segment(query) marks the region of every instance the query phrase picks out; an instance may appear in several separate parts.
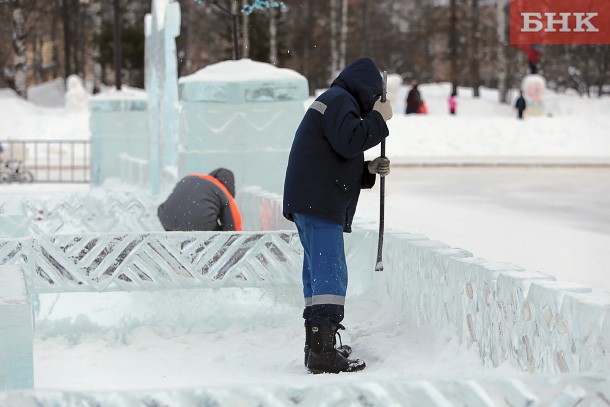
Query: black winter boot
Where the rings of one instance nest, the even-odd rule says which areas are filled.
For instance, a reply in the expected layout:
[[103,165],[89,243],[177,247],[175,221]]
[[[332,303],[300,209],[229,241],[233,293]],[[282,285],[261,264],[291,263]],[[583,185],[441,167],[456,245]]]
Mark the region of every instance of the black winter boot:
[[354,372],[364,369],[366,365],[362,360],[349,360],[338,351],[335,347],[335,334],[339,328],[338,325],[314,325],[312,324],[310,328],[310,350],[307,362],[309,372],[315,374],[324,373]]
[[[311,331],[311,323],[306,321],[305,320],[304,326],[305,324],[305,330],[306,336],[304,350],[304,365],[307,366],[308,362],[308,358],[310,349]],[[352,348],[347,345],[343,345],[341,341],[341,337],[337,329],[336,335],[339,336],[339,339],[340,344],[337,348],[336,343],[336,336],[333,345],[334,345],[338,352],[346,358],[352,353]],[[338,329],[344,330],[345,328],[342,324],[337,324]]]

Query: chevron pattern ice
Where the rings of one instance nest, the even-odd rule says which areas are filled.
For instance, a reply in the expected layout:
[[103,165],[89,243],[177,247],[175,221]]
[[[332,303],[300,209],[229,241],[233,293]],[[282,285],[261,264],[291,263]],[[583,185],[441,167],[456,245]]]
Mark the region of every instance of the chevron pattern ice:
[[0,264],[14,264],[23,265],[30,275],[36,292],[102,291],[125,291],[209,287],[251,287],[298,284],[300,280],[300,263],[301,249],[297,233],[246,233],[174,232],[170,233],[131,234],[112,234],[39,236],[35,239],[0,241]]
[[10,231],[17,230],[11,223],[11,216],[24,216],[29,222],[30,233],[36,235],[43,234],[67,234],[100,232],[161,231],[162,228],[156,216],[157,198],[140,192],[136,193],[119,191],[112,191],[112,193],[102,193],[101,190],[87,193],[58,194],[47,198],[15,196],[11,199],[7,197],[0,210],[0,236],[18,237],[11,235]]

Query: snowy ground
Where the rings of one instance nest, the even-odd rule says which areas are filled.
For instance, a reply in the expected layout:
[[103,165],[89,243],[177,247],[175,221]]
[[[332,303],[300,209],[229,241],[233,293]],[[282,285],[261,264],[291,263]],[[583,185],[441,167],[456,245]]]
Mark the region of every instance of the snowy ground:
[[[38,388],[91,389],[163,388],[258,383],[305,383],[359,381],[372,379],[500,377],[515,374],[513,367],[490,368],[481,366],[477,355],[451,341],[451,333],[438,334],[414,328],[407,316],[392,315],[371,299],[348,298],[345,324],[349,329],[344,338],[369,365],[361,374],[317,377],[305,374],[302,364],[303,333],[299,293],[288,293],[281,299],[262,291],[208,291],[200,290],[166,294],[94,294],[46,295],[42,297],[35,348],[35,381]],[[610,250],[610,192],[607,186],[609,168],[570,169],[562,168],[395,168],[387,181],[386,227],[425,235],[492,261],[503,261],[610,292]],[[589,100],[572,95],[549,95],[549,117],[530,118],[519,123],[509,105],[497,105],[495,92],[485,89],[481,99],[471,99],[466,89],[460,92],[457,117],[447,115],[448,84],[422,85],[421,90],[431,112],[425,116],[403,116],[401,101],[407,89],[403,87],[394,100],[395,116],[389,123],[388,155],[394,163],[439,162],[499,162],[610,163],[609,98]],[[3,138],[17,139],[48,138],[87,139],[87,113],[36,107],[14,98],[8,91],[0,91],[0,121],[5,124]],[[38,193],[89,188],[81,185],[1,185],[3,193],[30,191]],[[378,211],[378,190],[363,192],[358,212],[360,217],[376,218]],[[177,296],[190,319],[175,321],[170,312]]]
[[[482,367],[478,355],[453,341],[449,331],[445,335],[415,327],[403,316],[393,315],[372,299],[354,299],[346,304],[347,319],[343,322],[349,329],[341,337],[355,348],[354,356],[366,360],[368,367],[358,375],[319,376],[307,375],[303,365],[303,328],[299,292],[288,292],[286,300],[263,290],[190,290],[159,294],[66,294],[56,303],[57,295],[45,295],[35,346],[35,381],[38,388],[89,389],[119,389],[184,388],[202,386],[265,384],[309,384],[335,382],[407,379],[428,379],[499,378],[508,374],[517,376],[521,373],[507,365],[496,369]],[[147,322],[135,322],[130,315],[153,314],[155,318]],[[67,334],[68,322],[63,319],[70,315],[74,317],[70,331],[80,334]],[[44,319],[54,304],[53,313],[63,317]],[[74,309],[73,304],[90,304],[84,308]],[[113,315],[116,320],[109,320],[107,315]],[[101,330],[99,324],[108,326]]]

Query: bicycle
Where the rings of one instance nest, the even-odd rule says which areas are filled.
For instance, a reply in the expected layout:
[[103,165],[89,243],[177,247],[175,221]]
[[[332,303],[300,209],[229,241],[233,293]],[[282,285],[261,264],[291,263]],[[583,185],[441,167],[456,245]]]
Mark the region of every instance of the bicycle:
[[9,159],[4,161],[0,159],[0,183],[10,183],[14,182],[25,183],[30,183],[34,181],[34,176],[32,172],[25,170],[21,161],[16,159]]

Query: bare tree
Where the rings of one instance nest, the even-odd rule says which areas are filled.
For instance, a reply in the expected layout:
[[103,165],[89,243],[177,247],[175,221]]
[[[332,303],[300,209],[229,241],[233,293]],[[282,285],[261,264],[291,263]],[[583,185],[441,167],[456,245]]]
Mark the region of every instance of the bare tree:
[[277,35],[277,8],[268,8],[269,26],[269,62],[273,65],[278,65],[278,58]]
[[458,44],[459,38],[458,38],[457,15],[457,0],[450,0],[449,13],[450,11],[449,28],[449,43],[448,45],[449,49],[450,71],[450,78],[452,86],[452,94],[457,94],[458,80]]
[[368,6],[369,0],[361,0],[361,30],[360,28],[361,36],[361,55],[368,55],[369,51],[368,32]]
[[20,0],[13,0],[12,5],[12,26],[13,63],[13,73],[16,93],[25,98],[27,89],[26,74],[26,51],[25,40],[26,36],[24,11]]
[[507,50],[506,29],[506,0],[496,0],[497,35],[497,50],[496,61],[499,96],[499,103],[507,103],[507,95],[508,91],[507,80],[507,58],[506,54]]
[[341,69],[346,66],[347,43],[348,27],[348,0],[342,0],[341,17],[340,43],[339,52],[339,68]]
[[339,69],[339,58],[338,35],[338,25],[337,21],[338,9],[338,0],[330,0],[329,4],[330,6],[330,37],[329,35],[330,43],[330,67],[329,78],[332,79],[335,75]]
[[470,66],[470,78],[471,86],[473,89],[473,97],[480,97],[480,81],[479,62],[480,58],[479,51],[479,41],[480,37],[479,24],[479,0],[471,0],[471,25],[470,23],[471,35],[470,39],[471,41]]
[[[249,26],[250,23],[249,14],[245,13],[242,16],[242,56],[247,59],[249,56],[250,45]],[[242,0],[242,7],[248,5],[248,0]]]

